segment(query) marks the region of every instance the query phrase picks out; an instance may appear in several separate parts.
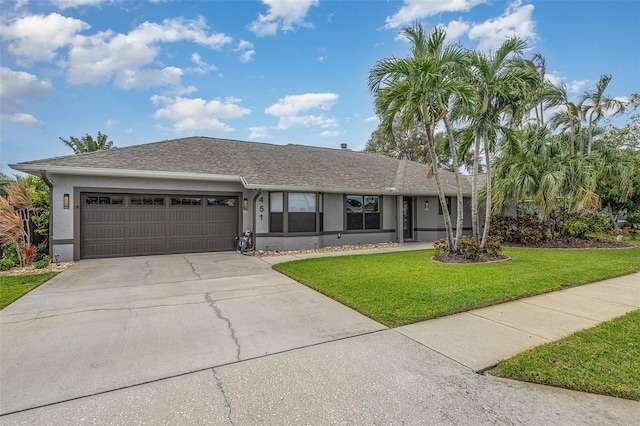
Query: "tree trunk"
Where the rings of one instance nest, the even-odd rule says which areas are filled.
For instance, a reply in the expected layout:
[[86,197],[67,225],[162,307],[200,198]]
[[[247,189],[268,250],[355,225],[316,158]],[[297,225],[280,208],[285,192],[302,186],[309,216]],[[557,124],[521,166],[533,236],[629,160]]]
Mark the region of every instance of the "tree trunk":
[[437,153],[435,147],[435,143],[432,128],[426,123],[424,124],[427,135],[427,143],[431,160],[431,164],[438,191],[440,204],[442,207],[443,215],[447,237],[448,244],[450,253],[455,253],[454,249],[455,243],[449,210],[447,205],[443,187],[440,178],[438,166],[439,163]]
[[464,206],[464,201],[462,191],[460,174],[460,170],[457,148],[450,124],[446,115],[443,118],[449,139],[451,158],[452,156],[452,165],[455,173],[456,183],[457,211],[456,232],[455,237],[454,250],[458,252],[462,238],[463,230]]
[[491,167],[489,149],[488,143],[485,138],[485,151],[486,173],[486,200],[485,217],[483,234],[481,243],[480,245],[481,249],[485,248],[487,241],[489,232],[491,215],[492,211],[492,188]]
[[478,186],[479,162],[480,140],[480,135],[476,134],[475,138],[474,155],[473,165],[472,184],[471,210],[472,220],[472,238],[475,242],[480,240],[478,203]]

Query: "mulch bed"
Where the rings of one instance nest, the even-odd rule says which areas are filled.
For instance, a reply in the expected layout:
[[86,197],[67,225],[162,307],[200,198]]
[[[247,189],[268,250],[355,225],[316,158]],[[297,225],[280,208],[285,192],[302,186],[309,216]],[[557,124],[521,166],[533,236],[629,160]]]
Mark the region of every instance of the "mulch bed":
[[496,255],[492,254],[484,253],[481,254],[479,259],[475,260],[460,254],[452,254],[446,253],[435,256],[431,256],[431,260],[442,263],[468,264],[491,263],[506,261],[512,259],[508,256],[500,254]]
[[512,243],[504,243],[505,247],[524,248],[551,248],[574,249],[609,249],[632,248],[636,246],[628,243],[599,239],[591,237],[587,237],[585,238],[560,238],[545,240],[533,245],[529,245]]
[[[532,245],[509,243],[504,243],[504,247],[521,248],[569,249],[620,249],[633,248],[637,246],[627,243],[588,237],[586,238],[560,238],[545,240]],[[444,263],[472,264],[481,263],[488,263],[506,261],[511,259],[510,257],[502,254],[496,255],[485,253],[481,254],[480,259],[474,260],[460,254],[450,254],[446,253],[430,258],[434,261]]]

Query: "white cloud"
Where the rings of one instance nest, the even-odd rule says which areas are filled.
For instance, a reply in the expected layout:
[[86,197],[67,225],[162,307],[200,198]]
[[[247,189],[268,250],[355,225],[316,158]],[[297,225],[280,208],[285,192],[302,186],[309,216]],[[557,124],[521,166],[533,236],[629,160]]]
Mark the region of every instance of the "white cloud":
[[155,95],[150,99],[156,107],[160,107],[155,112],[154,117],[158,119],[165,119],[173,122],[175,131],[179,132],[199,130],[211,131],[220,134],[225,134],[235,130],[219,119],[233,119],[238,118],[251,113],[249,109],[240,107],[238,104],[241,100],[234,98],[227,98],[223,101],[215,99],[209,101],[199,98],[170,97]]
[[395,15],[387,17],[385,27],[388,28],[396,28],[422,18],[436,15],[445,12],[467,12],[475,6],[486,2],[488,0],[442,0],[436,1],[414,0],[404,0],[404,4]]
[[3,25],[0,31],[5,42],[8,42],[8,49],[10,53],[28,63],[35,61],[50,61],[56,58],[58,49],[69,45],[79,32],[91,28],[88,24],[81,20],[65,17],[56,13],[52,13],[48,15],[32,15],[18,18],[9,25]]
[[544,77],[551,83],[556,86],[564,84],[566,85],[566,89],[568,93],[577,93],[582,92],[583,88],[591,82],[588,80],[574,80],[570,82],[565,81],[563,77],[557,72],[553,71],[554,72],[547,72]]
[[111,119],[108,119],[105,124],[107,129],[111,128],[111,127],[119,122],[119,121]]
[[532,4],[521,5],[519,0],[510,4],[504,14],[496,18],[493,18],[479,24],[474,24],[469,31],[468,36],[471,40],[479,39],[478,49],[482,51],[495,50],[501,46],[504,41],[511,37],[516,36],[523,39],[534,39],[536,36],[535,29],[535,25],[532,19],[534,7]]
[[209,64],[203,61],[200,55],[196,52],[191,55],[191,59],[193,63],[197,65],[198,67],[191,70],[199,74],[206,74],[210,71],[214,71],[218,69],[215,65]]
[[2,109],[17,112],[23,110],[23,101],[27,100],[44,101],[51,92],[52,86],[49,81],[40,80],[34,75],[26,72],[18,71],[14,71],[5,67],[0,67],[0,102]]
[[278,117],[278,123],[277,128],[283,130],[293,126],[300,126],[334,127],[338,124],[335,119],[326,117],[324,114],[316,115],[299,115],[312,110],[329,111],[339,97],[339,94],[329,93],[309,93],[300,95],[290,95],[280,99],[277,103],[270,106],[265,109],[265,113]]
[[254,46],[251,42],[245,40],[241,40],[238,45],[235,51],[240,53],[240,60],[244,63],[249,62],[253,57],[255,53]]
[[99,4],[105,2],[105,0],[51,0],[58,8],[62,10],[68,8],[72,8],[84,6],[94,6]]
[[254,127],[249,127],[250,133],[248,139],[252,140],[257,139],[265,139],[271,137],[268,133],[268,128],[265,126],[258,126]]
[[295,26],[306,27],[312,27],[312,25],[304,20],[309,10],[313,6],[318,6],[320,0],[261,0],[269,9],[266,15],[259,14],[257,19],[250,24],[248,28],[258,37],[269,36],[275,35],[278,31],[293,31]]
[[321,138],[322,137],[335,137],[340,135],[342,133],[338,131],[324,131],[320,133]]
[[110,31],[98,33],[88,37],[77,37],[69,53],[68,81],[72,84],[105,83],[113,79],[116,86],[124,88],[146,88],[157,85],[170,85],[179,84],[183,71],[176,67],[166,67],[162,69],[144,69],[155,62],[160,49],[158,44],[188,41],[215,49],[218,49],[231,42],[232,38],[220,33],[208,34],[206,23],[202,17],[196,20],[172,19],[163,20],[161,24],[145,22],[127,34],[114,34]]
[[460,19],[454,21],[450,21],[446,26],[443,25],[447,35],[447,39],[452,40],[458,39],[461,36],[469,31],[471,25],[467,22],[463,21],[461,17]]
[[26,113],[13,113],[15,114],[4,115],[3,113],[2,118],[9,121],[25,125],[26,126],[40,128],[44,128],[46,127],[44,123],[37,119],[33,115]]
[[589,80],[574,80],[568,83],[567,84],[567,90],[571,93],[577,93],[582,92],[583,88],[589,83]]
[[368,117],[363,120],[366,122],[374,122],[379,121],[379,118],[375,115]]

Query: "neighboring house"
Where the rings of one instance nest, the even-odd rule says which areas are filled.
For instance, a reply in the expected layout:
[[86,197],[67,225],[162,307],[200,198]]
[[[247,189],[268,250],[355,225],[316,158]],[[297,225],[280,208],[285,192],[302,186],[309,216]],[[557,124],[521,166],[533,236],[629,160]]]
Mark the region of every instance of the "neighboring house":
[[[184,138],[102,151],[26,162],[10,165],[13,169],[39,176],[44,176],[53,183],[51,212],[52,230],[51,241],[54,257],[61,261],[93,258],[234,250],[234,237],[246,229],[254,231],[256,249],[285,250],[363,243],[418,241],[432,241],[446,236],[435,181],[428,166],[407,160],[399,160],[381,155],[297,145],[277,145],[202,137]],[[441,176],[455,225],[455,175],[443,170]],[[465,202],[464,226],[470,231],[470,203]],[[463,177],[465,197],[470,196],[471,188],[467,177]]]

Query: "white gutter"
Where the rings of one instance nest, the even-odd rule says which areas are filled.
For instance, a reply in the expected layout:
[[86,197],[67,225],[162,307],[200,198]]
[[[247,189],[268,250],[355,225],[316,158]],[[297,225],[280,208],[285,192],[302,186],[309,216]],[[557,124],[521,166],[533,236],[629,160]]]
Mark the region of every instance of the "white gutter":
[[242,176],[236,175],[227,175],[196,173],[173,172],[167,171],[154,171],[123,169],[99,168],[56,166],[37,164],[8,164],[12,169],[40,176],[40,172],[44,171],[50,174],[75,175],[82,175],[120,177],[150,178],[159,179],[197,180],[208,181],[239,182],[243,182]]

